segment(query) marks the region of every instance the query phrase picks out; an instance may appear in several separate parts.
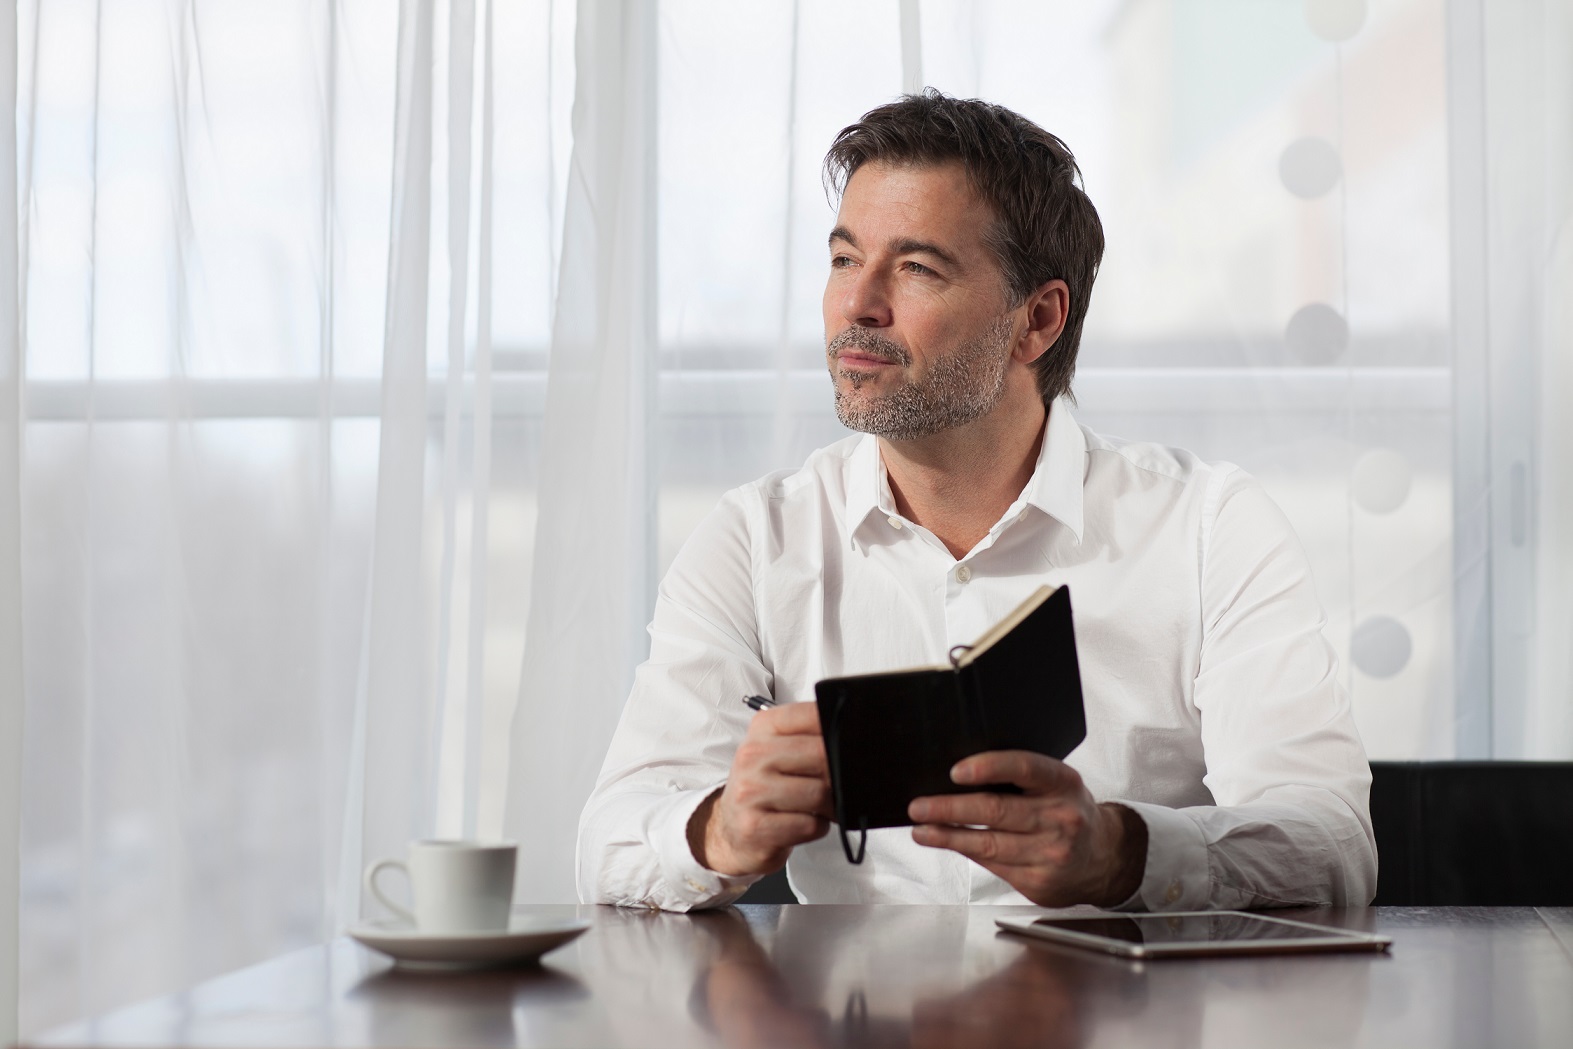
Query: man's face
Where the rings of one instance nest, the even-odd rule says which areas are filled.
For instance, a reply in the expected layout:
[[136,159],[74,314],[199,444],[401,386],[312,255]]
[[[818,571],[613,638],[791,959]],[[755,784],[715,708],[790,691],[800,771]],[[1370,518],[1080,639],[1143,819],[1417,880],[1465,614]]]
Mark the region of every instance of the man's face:
[[995,216],[973,190],[960,163],[921,167],[866,164],[853,174],[842,197],[837,226],[830,235],[831,269],[823,300],[828,362],[834,384],[837,415],[846,427],[903,441],[926,436],[970,422],[991,410],[1003,396],[1010,347],[1018,334],[999,265],[984,237]]

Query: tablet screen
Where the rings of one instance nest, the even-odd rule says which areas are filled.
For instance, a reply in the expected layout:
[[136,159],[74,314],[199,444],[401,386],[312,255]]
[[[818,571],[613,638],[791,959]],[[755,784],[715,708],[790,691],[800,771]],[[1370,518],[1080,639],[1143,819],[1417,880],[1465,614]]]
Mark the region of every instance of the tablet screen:
[[1341,951],[1385,951],[1393,944],[1390,937],[1235,911],[1121,915],[1106,914],[1083,917],[1049,917],[1003,916],[995,920],[1001,928],[1067,945],[1096,950],[1132,958]]
[[1324,939],[1341,935],[1341,930],[1308,927],[1242,913],[1221,912],[1206,914],[1111,916],[1083,918],[1045,918],[1034,921],[1034,925],[1134,944],[1150,945],[1180,943],[1211,944],[1258,940]]

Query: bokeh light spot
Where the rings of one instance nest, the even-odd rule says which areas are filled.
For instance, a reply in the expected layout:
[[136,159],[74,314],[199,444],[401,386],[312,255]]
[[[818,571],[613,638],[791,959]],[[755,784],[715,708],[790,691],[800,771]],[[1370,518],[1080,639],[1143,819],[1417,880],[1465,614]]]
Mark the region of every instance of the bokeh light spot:
[[1305,0],[1305,14],[1308,25],[1317,36],[1326,41],[1336,43],[1347,41],[1359,32],[1366,20],[1367,8],[1366,0]]
[[1376,678],[1390,678],[1399,673],[1408,663],[1412,654],[1412,642],[1408,630],[1396,619],[1390,616],[1378,615],[1366,619],[1354,629],[1351,646],[1351,657],[1356,667],[1366,675]]
[[1404,503],[1409,494],[1413,474],[1408,461],[1399,451],[1378,447],[1367,452],[1356,461],[1351,474],[1351,490],[1356,503],[1367,511],[1376,514],[1390,513]]
[[1327,304],[1315,303],[1302,307],[1290,318],[1285,331],[1285,342],[1291,353],[1301,362],[1311,365],[1325,365],[1337,360],[1348,346],[1349,332],[1347,323],[1340,313]]
[[1341,160],[1335,147],[1323,138],[1305,137],[1293,142],[1282,152],[1279,163],[1279,174],[1284,187],[1294,195],[1306,199],[1317,198],[1329,192],[1338,182],[1341,176]]

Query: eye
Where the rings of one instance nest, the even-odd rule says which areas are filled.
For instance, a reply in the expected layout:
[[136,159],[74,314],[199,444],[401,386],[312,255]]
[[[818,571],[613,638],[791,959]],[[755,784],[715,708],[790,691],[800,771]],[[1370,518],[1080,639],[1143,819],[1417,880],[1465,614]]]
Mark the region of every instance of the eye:
[[843,254],[839,255],[834,255],[831,260],[831,268],[846,268],[855,264],[851,258]]
[[905,265],[908,271],[916,275],[925,276],[936,275],[936,271],[920,263],[908,260]]

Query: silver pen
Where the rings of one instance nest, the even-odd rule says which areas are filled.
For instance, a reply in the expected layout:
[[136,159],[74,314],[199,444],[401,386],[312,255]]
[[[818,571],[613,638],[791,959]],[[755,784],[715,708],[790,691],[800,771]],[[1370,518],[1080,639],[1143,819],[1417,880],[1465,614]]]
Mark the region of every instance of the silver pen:
[[758,695],[750,695],[743,697],[742,702],[753,711],[759,711],[777,705],[775,700],[769,697]]

